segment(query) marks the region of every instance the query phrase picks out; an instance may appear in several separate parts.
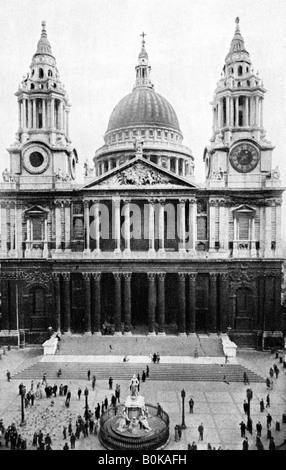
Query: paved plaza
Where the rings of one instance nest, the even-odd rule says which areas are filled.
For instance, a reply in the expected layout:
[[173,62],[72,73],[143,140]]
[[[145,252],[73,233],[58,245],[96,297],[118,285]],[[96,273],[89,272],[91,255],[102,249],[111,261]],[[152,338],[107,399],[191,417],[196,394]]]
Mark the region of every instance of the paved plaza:
[[[252,383],[248,386],[242,383],[170,381],[154,381],[151,375],[145,383],[141,383],[140,392],[145,398],[145,402],[155,405],[159,402],[170,418],[170,440],[165,450],[187,450],[188,443],[196,442],[199,450],[206,450],[208,442],[216,448],[220,447],[225,450],[242,450],[242,441],[239,424],[242,420],[246,423],[247,418],[243,410],[243,403],[246,398],[246,388],[251,387],[253,391],[253,398],[251,402],[251,414],[254,430],[252,435],[247,432],[250,450],[256,450],[256,438],[255,425],[260,420],[262,425],[262,441],[267,451],[269,443],[267,437],[266,416],[269,411],[273,419],[271,429],[276,445],[280,447],[286,438],[286,424],[282,424],[282,416],[286,411],[286,374],[281,363],[269,352],[245,351],[238,352],[237,361],[254,372],[266,378],[270,367],[276,362],[280,370],[279,378],[274,380],[274,388],[269,391],[264,383]],[[92,389],[90,380],[65,380],[64,373],[60,380],[56,379],[48,384],[53,385],[67,384],[71,391],[71,407],[66,409],[64,397],[43,398],[35,401],[34,405],[25,409],[26,426],[18,427],[21,416],[21,402],[18,393],[20,380],[14,377],[9,383],[6,378],[7,369],[14,374],[43,359],[41,349],[29,348],[22,350],[12,350],[3,355],[0,364],[0,414],[6,426],[14,422],[21,433],[27,440],[27,448],[32,450],[32,438],[34,431],[42,430],[45,436],[48,432],[52,439],[52,449],[62,449],[65,442],[62,432],[63,426],[68,424],[70,418],[75,429],[76,416],[84,414],[85,402],[84,394],[78,401],[77,391],[80,386],[83,392],[86,386],[89,390],[88,403],[91,410],[107,396],[109,401],[115,387],[114,381],[113,390],[109,390],[107,381],[97,380],[95,390]],[[104,450],[96,436],[92,435],[76,441],[76,450]],[[182,431],[181,441],[175,442],[174,425],[182,423],[182,403],[181,392],[182,388],[186,390],[185,409],[185,419],[186,429]],[[140,376],[146,364],[142,356],[133,356],[132,360]],[[121,385],[121,403],[128,393],[129,382],[125,380],[115,381]],[[270,407],[261,413],[259,403],[262,397],[265,400],[268,391],[270,395]],[[198,425],[204,424],[204,440],[199,442]],[[191,396],[195,400],[194,413],[190,415],[188,403]],[[171,367],[176,367],[176,362],[180,362],[180,356],[173,356]],[[28,391],[31,380],[25,380],[24,383]],[[91,375],[96,374],[96,357]],[[276,430],[276,421],[281,423],[281,431]],[[112,354],[108,354],[108,361],[112,361]],[[77,356],[73,356],[73,360],[77,361]],[[206,362],[206,358],[201,358],[202,362]],[[43,362],[43,374],[44,370],[45,358]],[[163,355],[160,360],[166,360]],[[40,382],[43,376],[38,376]],[[54,356],[56,360],[61,356]]]

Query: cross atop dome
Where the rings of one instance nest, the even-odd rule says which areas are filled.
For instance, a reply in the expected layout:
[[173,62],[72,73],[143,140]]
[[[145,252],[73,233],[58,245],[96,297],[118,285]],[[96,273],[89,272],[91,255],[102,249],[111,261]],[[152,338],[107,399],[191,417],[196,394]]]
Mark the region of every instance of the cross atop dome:
[[142,47],[146,46],[145,45],[145,39],[144,39],[147,34],[146,33],[145,34],[143,30],[142,34],[139,35],[142,36]]

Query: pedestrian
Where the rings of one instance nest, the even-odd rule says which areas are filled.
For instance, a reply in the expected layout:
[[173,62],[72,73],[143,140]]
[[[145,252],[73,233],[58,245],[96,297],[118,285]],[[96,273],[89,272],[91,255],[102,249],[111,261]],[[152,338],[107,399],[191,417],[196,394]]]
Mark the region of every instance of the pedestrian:
[[72,423],[70,418],[68,426],[68,431],[69,437],[72,433]]
[[260,421],[256,424],[256,425],[257,436],[260,437],[261,437],[262,427],[262,425]]
[[245,438],[242,445],[242,450],[249,450],[248,438],[246,436]]
[[266,399],[266,407],[270,407],[270,396],[271,395],[267,394]]
[[157,360],[157,356],[156,353],[154,353],[152,359],[153,363],[155,364]]
[[229,355],[225,354],[225,363],[228,363],[228,356]]
[[93,375],[92,380],[92,389],[94,392],[95,389],[96,381],[96,377],[97,376]]
[[241,433],[241,437],[245,437],[246,426],[244,422],[242,420],[239,426],[240,426]]
[[260,412],[264,412],[265,408],[264,404],[264,400],[262,398],[260,401]]
[[272,367],[270,367],[269,372],[270,377],[273,378],[274,374],[274,371]]
[[266,387],[269,388],[270,388],[270,380],[268,376],[266,379]]
[[72,433],[70,437],[71,449],[75,449],[75,446],[76,438],[74,433]]
[[146,378],[150,377],[149,376],[149,367],[147,364],[146,369]]
[[276,450],[276,447],[273,436],[270,437],[269,446],[269,450]]
[[71,391],[68,389],[66,396],[65,404],[68,408],[70,404],[71,395]]
[[8,369],[6,375],[7,376],[7,380],[9,383],[11,379],[11,375],[9,370]]
[[97,403],[97,407],[95,409],[95,418],[98,420],[100,417],[100,405],[101,404]]
[[106,395],[104,401],[104,406],[107,411],[108,405],[108,399]]
[[245,385],[249,384],[249,380],[248,375],[245,371],[243,375],[243,380]]
[[112,390],[113,382],[113,381],[112,377],[109,377],[109,382],[108,380],[109,386],[109,390]]
[[36,447],[37,445],[38,436],[36,430],[33,435],[32,446]]
[[56,384],[54,384],[53,389],[52,389],[54,397],[58,396],[57,395],[57,390],[58,388]]
[[204,429],[203,423],[201,423],[198,428],[199,434],[199,442],[200,440],[203,441],[203,437]]
[[81,388],[79,386],[78,391],[78,399],[80,400],[82,392]]
[[45,445],[51,445],[52,443],[51,437],[50,436],[48,432],[45,438]]
[[270,429],[272,421],[272,415],[271,417],[270,413],[268,413],[266,418],[267,420],[267,429]]
[[47,386],[46,373],[43,374],[42,384],[46,384]]
[[89,421],[89,428],[90,434],[93,434],[94,428],[94,420],[92,416]]
[[88,369],[87,374],[88,382],[90,379],[91,371],[89,370]]
[[198,358],[198,351],[197,347],[195,347],[194,354],[194,358]]
[[223,380],[223,382],[229,385],[229,381],[227,380],[226,375],[224,375]]
[[[278,366],[276,366],[275,371],[276,379],[278,379],[279,374],[280,370],[279,370]],[[275,449],[270,449],[273,450]]]
[[244,413],[247,414],[248,412],[248,402],[247,404],[246,400],[244,400],[243,407]]
[[101,408],[101,413],[102,415],[105,411],[105,405],[104,401],[102,401]]
[[67,438],[67,428],[64,424],[63,429],[63,439],[66,440]]
[[69,450],[69,447],[67,442],[66,442],[63,448],[63,450]]
[[117,402],[116,398],[116,397],[117,396],[113,395],[111,397],[111,404],[114,408],[116,405],[116,400]]
[[116,399],[118,402],[119,404],[120,402],[120,393],[121,395],[120,385],[118,384],[116,384],[115,395]]
[[58,379],[62,374],[62,372],[61,368],[59,368],[57,374]]
[[253,422],[251,418],[248,418],[247,425],[247,429],[250,434],[254,433],[253,432]]
[[264,450],[264,447],[261,441],[261,440],[260,436],[257,436],[256,439],[256,445],[258,450]]
[[191,397],[189,401],[189,411],[192,415],[193,414],[194,402],[193,398]]
[[175,436],[174,439],[175,437],[175,442],[178,442],[179,440],[179,434],[178,425],[175,425],[175,429],[174,427],[175,432]]

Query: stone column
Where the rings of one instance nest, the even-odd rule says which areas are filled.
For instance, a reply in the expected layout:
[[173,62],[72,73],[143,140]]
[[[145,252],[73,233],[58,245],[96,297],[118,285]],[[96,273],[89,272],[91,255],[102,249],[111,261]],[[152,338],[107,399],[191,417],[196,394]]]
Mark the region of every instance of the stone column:
[[63,288],[64,296],[63,300],[64,318],[64,332],[69,334],[71,331],[71,302],[70,295],[71,297],[70,284],[70,273],[66,272],[62,273],[63,281]]
[[22,122],[22,116],[21,101],[18,101],[18,125],[19,131],[21,130]]
[[259,96],[256,96],[255,99],[255,125],[258,126],[259,126]]
[[260,257],[263,257],[265,252],[265,207],[262,207],[262,205],[259,209],[259,219],[260,227],[259,234],[260,252]]
[[30,98],[28,101],[28,129],[30,130],[32,127],[32,102]]
[[154,208],[155,201],[152,199],[148,199],[149,205],[149,249],[148,254],[151,255],[155,253],[155,232],[154,217],[155,213]]
[[114,199],[115,215],[115,231],[114,235],[115,237],[115,253],[121,253],[121,248],[120,244],[121,240],[121,232],[120,213],[120,199],[116,199],[115,201]]
[[210,199],[209,202],[209,252],[215,252],[215,213],[217,201],[213,199]]
[[92,290],[93,298],[93,322],[94,334],[99,336],[100,334],[101,336],[101,272],[96,272],[92,274],[94,285],[94,289]]
[[263,99],[261,96],[260,101],[260,127],[263,128]]
[[55,100],[53,97],[51,100],[50,111],[51,115],[50,116],[50,125],[53,130],[55,126]]
[[91,284],[90,286],[91,279],[91,273],[85,272],[82,273],[84,286],[85,306],[84,327],[84,331],[86,335],[91,335]]
[[195,198],[190,198],[189,201],[189,235],[187,247],[190,252],[194,254],[196,250],[195,251],[196,246],[197,226],[197,204]]
[[249,125],[249,104],[248,97],[245,97],[245,112],[244,121],[244,125],[248,127]]
[[7,203],[3,201],[1,201],[1,250],[2,256],[6,257],[7,255]]
[[23,98],[23,130],[25,131],[27,128],[27,102],[26,98]]
[[66,108],[66,125],[65,123],[66,127],[66,136],[68,140],[69,138],[69,110],[70,109]]
[[71,250],[71,201],[66,201],[64,202],[65,214],[65,250],[66,252],[70,252]]
[[123,272],[124,280],[124,317],[125,329],[124,334],[130,336],[132,335],[131,330],[132,325],[131,324],[131,279],[132,273],[130,272],[125,272],[124,274]]
[[229,311],[228,307],[229,301],[229,278],[228,273],[221,273],[220,276],[220,329],[223,334],[227,331],[228,321],[228,317]]
[[238,127],[239,123],[239,99],[237,96],[235,99],[235,127]]
[[280,199],[276,199],[276,226],[275,228],[276,232],[276,236],[275,240],[276,242],[276,247],[275,252],[276,256],[282,256],[282,252],[281,235],[281,224],[282,220],[281,215],[281,209],[282,199],[278,198]]
[[16,240],[16,248],[18,257],[22,257],[23,253],[22,246],[23,239],[22,226],[22,217],[23,207],[21,202],[17,202],[16,205],[16,214],[17,212],[16,219],[16,231],[17,235]]
[[211,271],[210,276],[210,283],[209,304],[209,320],[207,325],[207,329],[211,332],[216,332],[217,330],[217,282],[218,274]]
[[179,251],[184,252],[185,252],[186,248],[186,244],[185,241],[186,237],[185,222],[186,224],[185,215],[185,201],[184,199],[180,199],[178,208],[179,212],[179,239],[180,237],[179,246]]
[[124,208],[124,215],[125,219],[124,224],[124,239],[125,247],[124,252],[126,253],[130,253],[130,200],[126,199],[128,200],[124,200],[125,203]]
[[189,277],[189,306],[188,319],[189,329],[190,333],[195,333],[196,331],[196,279],[197,273],[188,273]]
[[226,239],[228,239],[228,221],[226,217],[226,205],[225,200],[220,200],[219,203],[219,252],[225,252],[228,248],[228,244],[226,244]]
[[55,329],[57,332],[61,332],[61,305],[60,286],[60,273],[52,273],[52,275],[54,282],[55,302]]
[[121,314],[122,310],[121,306],[122,302],[121,287],[121,283],[122,273],[120,272],[114,272],[113,275],[114,275],[115,285],[115,335],[118,336],[122,336],[121,319]]
[[61,238],[62,236],[61,215],[62,201],[55,201],[55,214],[56,232],[56,252],[61,252],[62,250]]
[[10,251],[14,252],[15,248],[15,230],[16,212],[16,204],[13,202],[11,202],[10,205]]
[[265,212],[265,255],[266,257],[270,257],[272,256],[271,247],[271,225],[272,205],[272,200],[269,200],[264,203],[266,203]]
[[33,129],[36,129],[37,127],[36,111],[36,99],[34,99],[32,100],[33,116]]
[[85,200],[87,201],[84,201],[84,215],[85,235],[85,247],[84,252],[85,254],[89,254],[90,252],[90,222],[89,205],[89,201]]
[[45,129],[47,125],[46,120],[46,101],[44,98],[42,101],[42,120],[43,128]]
[[158,273],[158,326],[158,335],[165,335],[165,281],[166,273],[161,272],[163,273]]
[[156,273],[150,272],[148,274],[147,272],[148,282],[148,327],[149,335],[154,336],[155,334],[155,320],[156,298],[156,283],[155,285],[156,277]]
[[277,273],[274,277],[274,306],[275,310],[274,315],[274,325],[275,331],[280,331],[281,329],[281,287],[282,283],[281,274]]
[[94,201],[94,224],[95,230],[96,248],[96,253],[99,254],[101,250],[100,249],[100,228],[99,209],[99,205],[98,201]]
[[230,123],[230,98],[228,95],[226,98],[226,126],[229,127]]
[[161,199],[159,202],[160,203],[159,208],[159,218],[158,216],[159,222],[159,228],[158,232],[159,238],[159,252],[163,253],[161,254],[165,253],[164,239],[165,235],[165,231],[164,214],[164,209],[165,201]]
[[186,335],[186,281],[186,277],[187,273],[180,272],[178,273],[179,279],[178,301],[179,311],[179,323],[178,327],[180,336],[185,335]]
[[179,160],[176,156],[175,159],[175,174],[177,174],[178,176],[179,172]]

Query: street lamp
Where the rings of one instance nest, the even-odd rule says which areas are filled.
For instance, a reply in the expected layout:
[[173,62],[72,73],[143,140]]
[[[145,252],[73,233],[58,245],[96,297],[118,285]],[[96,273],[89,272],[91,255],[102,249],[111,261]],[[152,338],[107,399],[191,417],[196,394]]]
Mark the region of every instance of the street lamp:
[[249,388],[246,390],[246,394],[248,402],[247,419],[247,429],[251,428],[250,427],[249,425],[250,423],[250,403],[253,396],[253,392],[251,388]]
[[89,392],[87,388],[87,386],[84,391],[85,399],[85,418],[87,422],[88,419],[88,398]]
[[182,421],[181,428],[186,429],[185,418],[185,406],[184,404],[186,393],[184,389],[183,388],[181,392],[182,402]]
[[21,391],[21,421],[20,426],[24,426],[26,424],[25,420],[24,411],[24,401],[26,393],[26,387],[23,385],[22,384]]

